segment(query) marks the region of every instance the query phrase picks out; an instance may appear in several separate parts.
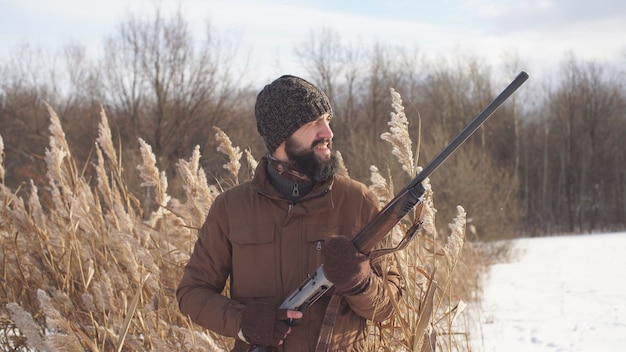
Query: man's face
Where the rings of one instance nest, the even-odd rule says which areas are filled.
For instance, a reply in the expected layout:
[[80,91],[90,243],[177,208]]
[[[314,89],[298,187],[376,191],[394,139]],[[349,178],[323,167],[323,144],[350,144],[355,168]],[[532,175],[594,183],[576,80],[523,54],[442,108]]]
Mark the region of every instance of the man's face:
[[320,118],[302,126],[285,142],[285,152],[289,160],[293,164],[295,168],[319,182],[325,181],[329,179],[336,173],[338,161],[335,156],[331,155],[333,132],[330,128],[330,117],[323,114]]

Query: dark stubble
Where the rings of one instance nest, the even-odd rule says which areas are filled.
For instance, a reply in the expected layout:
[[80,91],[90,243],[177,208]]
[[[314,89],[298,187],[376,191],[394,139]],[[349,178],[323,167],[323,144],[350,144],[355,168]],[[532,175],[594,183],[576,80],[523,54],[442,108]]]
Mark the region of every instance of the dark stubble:
[[332,151],[332,141],[325,139],[320,139],[314,140],[309,148],[304,147],[292,138],[286,139],[285,151],[294,168],[318,182],[324,182],[332,178],[338,170],[338,161],[335,155],[331,153],[329,158],[320,157],[316,155],[314,150],[315,146],[328,141],[328,146]]

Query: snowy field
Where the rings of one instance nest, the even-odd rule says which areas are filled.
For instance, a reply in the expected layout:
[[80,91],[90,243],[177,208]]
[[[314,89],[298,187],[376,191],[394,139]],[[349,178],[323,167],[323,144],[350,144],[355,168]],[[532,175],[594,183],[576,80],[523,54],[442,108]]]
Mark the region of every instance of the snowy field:
[[522,239],[513,241],[519,253],[513,262],[494,265],[491,269],[486,281],[479,327],[471,331],[473,351],[495,352],[535,351],[626,351],[626,233],[621,233]]

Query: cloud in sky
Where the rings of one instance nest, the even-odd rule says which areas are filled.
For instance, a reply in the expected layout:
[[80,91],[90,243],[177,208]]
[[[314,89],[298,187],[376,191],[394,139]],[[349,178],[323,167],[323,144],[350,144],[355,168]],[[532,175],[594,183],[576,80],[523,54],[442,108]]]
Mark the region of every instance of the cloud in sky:
[[[530,70],[548,70],[556,67],[569,51],[581,59],[591,59],[614,63],[626,61],[626,3],[622,0],[534,0],[524,1],[502,0],[458,0],[426,1],[396,0],[391,2],[379,0],[340,1],[320,0],[314,2],[302,0],[289,1],[285,0],[256,1],[250,0],[161,0],[162,13],[168,13],[179,7],[199,40],[208,21],[216,31],[236,33],[242,47],[249,47],[260,70],[295,70],[293,49],[297,45],[304,45],[311,32],[327,27],[336,32],[343,42],[376,42],[415,48],[428,57],[449,56],[460,52],[474,54],[497,66],[505,52],[517,53]],[[155,3],[149,0],[110,0],[103,2],[90,2],[74,0],[0,0],[0,58],[8,54],[23,42],[50,50],[60,50],[64,44],[74,41],[86,46],[90,52],[99,54],[105,37],[114,35],[118,25],[130,13],[148,18],[154,13]],[[268,72],[270,77],[278,72]]]

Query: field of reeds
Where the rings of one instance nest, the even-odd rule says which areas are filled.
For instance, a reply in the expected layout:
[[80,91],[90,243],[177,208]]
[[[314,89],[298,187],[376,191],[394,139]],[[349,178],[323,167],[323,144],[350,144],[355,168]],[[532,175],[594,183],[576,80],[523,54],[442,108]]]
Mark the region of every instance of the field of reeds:
[[[45,152],[48,184],[40,189],[29,179],[18,189],[9,189],[4,185],[3,144],[0,130],[0,287],[2,291],[0,309],[0,351],[225,351],[232,343],[232,339],[219,336],[197,326],[179,312],[175,297],[175,290],[196,238],[197,230],[202,224],[214,198],[222,190],[199,165],[200,151],[196,148],[187,160],[180,160],[176,166],[183,198],[171,197],[165,172],[158,169],[150,145],[140,140],[142,162],[137,167],[144,187],[151,190],[151,210],[146,212],[142,203],[129,187],[122,165],[119,146],[115,147],[105,112],[102,111],[93,159],[82,168],[78,167],[67,144],[60,120],[52,107],[48,107],[50,116],[49,145]],[[449,233],[439,234],[434,225],[436,192],[427,180],[422,219],[424,228],[409,247],[393,255],[404,276],[406,289],[393,318],[383,324],[371,324],[372,349],[379,351],[470,351],[464,305],[476,295],[478,271],[482,270],[470,243],[465,243],[465,210],[457,206],[457,217],[451,220]],[[393,102],[389,130],[380,136],[391,144],[391,152],[411,178],[420,170],[417,165],[419,145],[414,149],[400,96],[392,90]],[[256,163],[250,152],[233,145],[222,130],[215,128],[220,145],[217,151],[226,155],[227,162],[224,166],[236,181],[243,163],[253,169]],[[376,166],[371,166],[371,187],[384,205],[394,194],[394,181]],[[409,216],[394,229],[388,241],[389,246],[397,243],[413,220]]]

